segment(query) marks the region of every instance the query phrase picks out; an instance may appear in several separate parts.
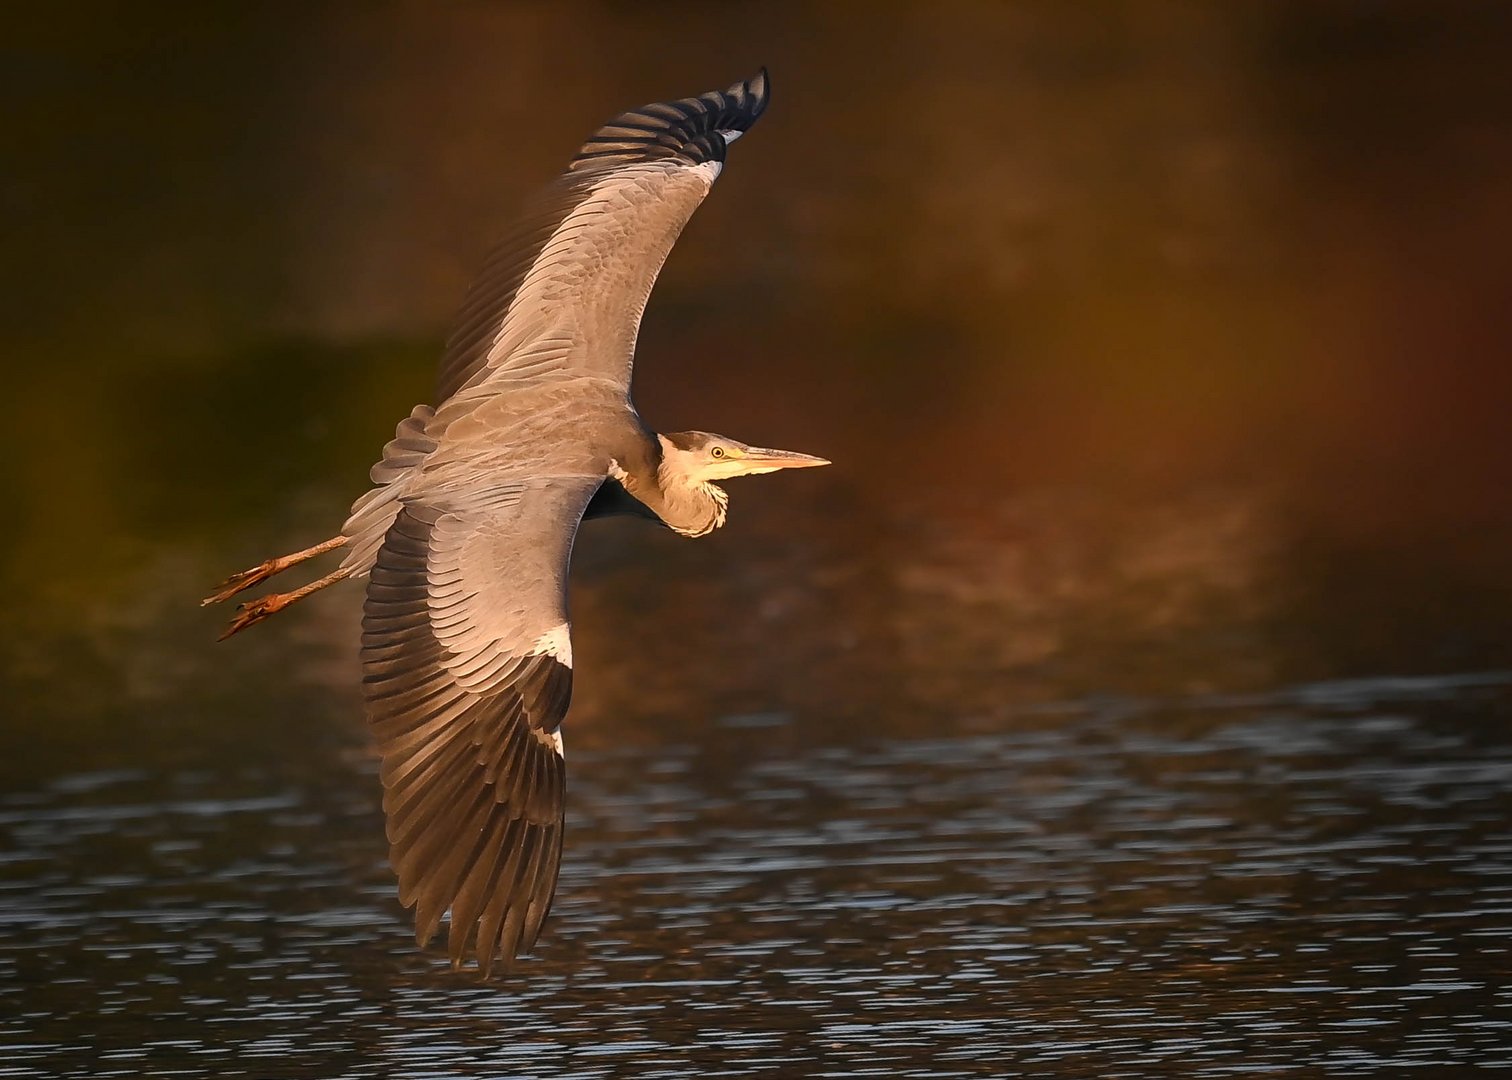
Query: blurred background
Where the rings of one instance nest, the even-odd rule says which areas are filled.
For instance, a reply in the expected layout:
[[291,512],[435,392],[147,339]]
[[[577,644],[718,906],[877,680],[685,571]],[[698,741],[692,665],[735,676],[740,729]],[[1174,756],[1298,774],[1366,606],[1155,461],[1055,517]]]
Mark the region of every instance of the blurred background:
[[[1280,0],[1268,3],[958,3],[711,6],[687,4],[68,5],[15,20],[0,51],[8,108],[0,340],[8,361],[0,677],[8,701],[0,779],[21,802],[60,776],[121,777],[148,804],[168,781],[256,792],[273,777],[318,789],[321,768],[361,747],[355,654],[360,589],[334,590],[227,645],[213,644],[224,615],[195,602],[227,573],[332,534],[397,420],[429,395],[448,320],[492,239],[598,124],[624,107],[726,85],[769,65],[773,103],[673,252],[641,330],[635,397],[654,427],[701,428],[832,457],[834,468],[733,484],[731,526],[697,545],[624,521],[584,530],[572,596],[579,673],[569,744],[589,751],[710,739],[709,718],[749,718],[776,754],[861,732],[917,739],[1087,701],[1257,694],[1319,680],[1389,676],[1495,683],[1512,664],[1512,316],[1512,8],[1497,4]],[[351,766],[352,846],[383,896],[375,796],[365,762]],[[1505,704],[1464,721],[1504,754]],[[725,777],[741,762],[709,748],[697,768]],[[263,772],[222,775],[228,759]]]
[[[9,668],[50,683],[90,654],[137,667],[146,608],[194,652],[216,622],[180,605],[221,573],[332,532],[397,418],[427,397],[450,314],[493,237],[602,119],[633,103],[695,92],[770,65],[775,104],[669,260],[643,330],[636,397],[653,425],[704,428],[832,456],[829,473],[738,486],[735,522],[677,581],[696,593],[778,544],[800,578],[805,551],[826,564],[820,580],[794,581],[787,613],[744,611],[802,639],[806,678],[839,681],[847,644],[895,659],[898,679],[934,681],[1014,669],[990,694],[1019,696],[1041,681],[1108,690],[1363,672],[1460,670],[1506,663],[1512,608],[1512,371],[1505,283],[1512,277],[1512,73],[1502,61],[1512,18],[1497,5],[942,4],[778,9],[760,20],[679,5],[254,6],[237,12],[88,5],[29,20],[6,48],[12,126],[3,330],[12,388],[2,565],[11,614],[3,648]],[[658,631],[711,615],[657,602],[641,613]],[[593,642],[606,628],[578,620],[597,665],[635,662]],[[620,534],[612,546],[680,547]]]

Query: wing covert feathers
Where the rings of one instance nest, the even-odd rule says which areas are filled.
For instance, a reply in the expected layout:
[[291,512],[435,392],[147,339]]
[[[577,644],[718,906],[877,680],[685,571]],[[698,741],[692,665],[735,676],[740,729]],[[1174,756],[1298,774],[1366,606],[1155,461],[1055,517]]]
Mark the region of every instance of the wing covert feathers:
[[[679,174],[692,169],[717,170],[724,161],[728,142],[748,130],[765,110],[769,94],[765,69],[749,80],[692,98],[649,104],[617,116],[588,139],[562,175],[528,202],[520,222],[500,240],[469,290],[449,336],[438,373],[437,405],[484,377],[485,371],[509,366],[538,374],[580,359],[581,349],[599,346],[610,351],[602,365],[589,357],[588,368],[607,366],[628,385],[628,355],[618,364],[624,341],[632,346],[643,306],[665,254],[706,191],[712,170],[692,201],[671,190],[683,187],[663,170],[663,181],[678,212],[671,215],[613,205],[620,200],[603,198],[604,185],[641,170],[636,183],[655,186],[658,166]],[[644,247],[648,263],[633,274],[620,267],[626,326],[611,334],[601,325],[602,312],[579,319],[575,310],[603,292],[606,283],[593,280],[591,270],[611,250]],[[576,291],[553,288],[553,310],[516,313],[515,326],[539,324],[541,338],[530,332],[509,343],[516,356],[498,354],[501,335],[529,279],[547,262],[553,262],[564,281],[576,282]],[[571,328],[586,325],[613,341],[574,341]],[[635,242],[635,229],[666,233],[665,244],[653,236]],[[598,194],[600,205],[588,205]]]

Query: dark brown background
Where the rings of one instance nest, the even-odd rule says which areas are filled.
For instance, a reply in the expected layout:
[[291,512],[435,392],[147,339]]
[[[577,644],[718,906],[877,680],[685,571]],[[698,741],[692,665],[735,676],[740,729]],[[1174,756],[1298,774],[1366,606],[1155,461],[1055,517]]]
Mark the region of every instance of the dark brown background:
[[[645,322],[636,396],[654,424],[703,427],[834,457],[830,474],[738,485],[734,523],[708,564],[745,563],[756,544],[816,545],[867,576],[803,629],[809,649],[846,634],[907,654],[913,639],[949,639],[923,666],[1020,667],[1030,683],[1056,658],[1111,687],[1149,678],[1118,658],[1155,640],[1212,643],[1209,630],[1244,626],[1246,663],[1213,647],[1203,666],[1233,678],[1481,667],[1505,662],[1512,573],[1507,286],[1512,235],[1512,127],[1508,15],[1497,5],[830,5],[721,12],[694,6],[261,6],[234,14],[97,7],[18,28],[4,64],[13,113],[3,337],[12,364],[3,574],[23,628],[68,636],[89,607],[143,603],[142,590],[198,590],[205,576],[330,532],[397,416],[426,394],[448,316],[491,237],[604,116],[639,101],[689,93],[771,66],[774,104],[672,257]],[[183,572],[144,582],[142,568],[168,551]]]

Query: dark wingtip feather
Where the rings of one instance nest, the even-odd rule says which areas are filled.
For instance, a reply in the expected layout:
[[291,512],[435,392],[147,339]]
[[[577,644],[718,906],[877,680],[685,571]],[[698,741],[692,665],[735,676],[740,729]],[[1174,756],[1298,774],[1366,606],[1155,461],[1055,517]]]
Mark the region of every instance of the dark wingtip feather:
[[769,74],[766,66],[762,66],[755,75],[741,82],[737,82],[728,88],[725,95],[744,101],[751,122],[758,118],[765,110],[769,102]]
[[623,113],[611,120],[584,144],[569,167],[570,172],[610,170],[634,162],[672,161],[695,166],[710,161],[723,162],[727,143],[717,132],[747,132],[765,110],[769,99],[769,78],[764,67],[757,74],[722,91],[710,91],[693,98],[652,103]]

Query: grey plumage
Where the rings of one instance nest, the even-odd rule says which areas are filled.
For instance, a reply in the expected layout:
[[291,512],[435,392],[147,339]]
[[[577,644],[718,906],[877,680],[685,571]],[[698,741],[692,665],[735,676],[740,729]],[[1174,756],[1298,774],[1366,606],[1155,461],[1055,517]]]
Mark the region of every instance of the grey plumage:
[[[641,312],[658,271],[683,226],[706,194],[725,156],[726,132],[745,132],[764,111],[769,97],[765,70],[750,80],[700,97],[649,105],[616,116],[584,144],[565,173],[531,200],[518,225],[497,245],[463,303],[440,366],[437,400],[443,400],[475,381],[483,370],[506,360],[515,370],[547,364],[575,345],[581,350],[573,357],[583,370],[597,370],[628,385],[630,361]],[[551,309],[522,304],[528,315],[513,342],[500,336],[528,274],[544,278],[551,264],[575,275],[580,285],[613,283],[617,288],[602,294],[583,287],[563,291]],[[564,328],[572,315],[594,317],[594,323],[554,338],[544,327]],[[612,252],[618,265],[591,273],[588,260]],[[559,235],[560,227],[577,212],[578,227]]]
[[354,504],[338,538],[236,575],[206,602],[222,599],[336,545],[349,549],[338,570],[308,587],[246,604],[229,632],[242,629],[335,579],[368,575],[362,639],[363,693],[381,764],[389,838],[402,903],[415,908],[418,939],[427,942],[450,910],[449,951],[455,964],[474,956],[484,974],[532,947],[552,901],[561,854],[565,779],[561,726],[571,695],[572,661],[565,586],[573,540],[582,517],[629,511],[656,518],[683,535],[700,536],[724,523],[727,498],[713,481],[776,469],[826,464],[821,458],[755,447],[701,431],[658,436],[642,422],[629,398],[632,358],[642,312],[663,260],[720,171],[728,144],[758,118],[768,102],[766,73],[721,91],[622,113],[588,140],[565,173],[532,203],[523,223],[500,244],[465,300],[441,362],[437,406],[419,405],[400,423],[370,475],[375,486]]

